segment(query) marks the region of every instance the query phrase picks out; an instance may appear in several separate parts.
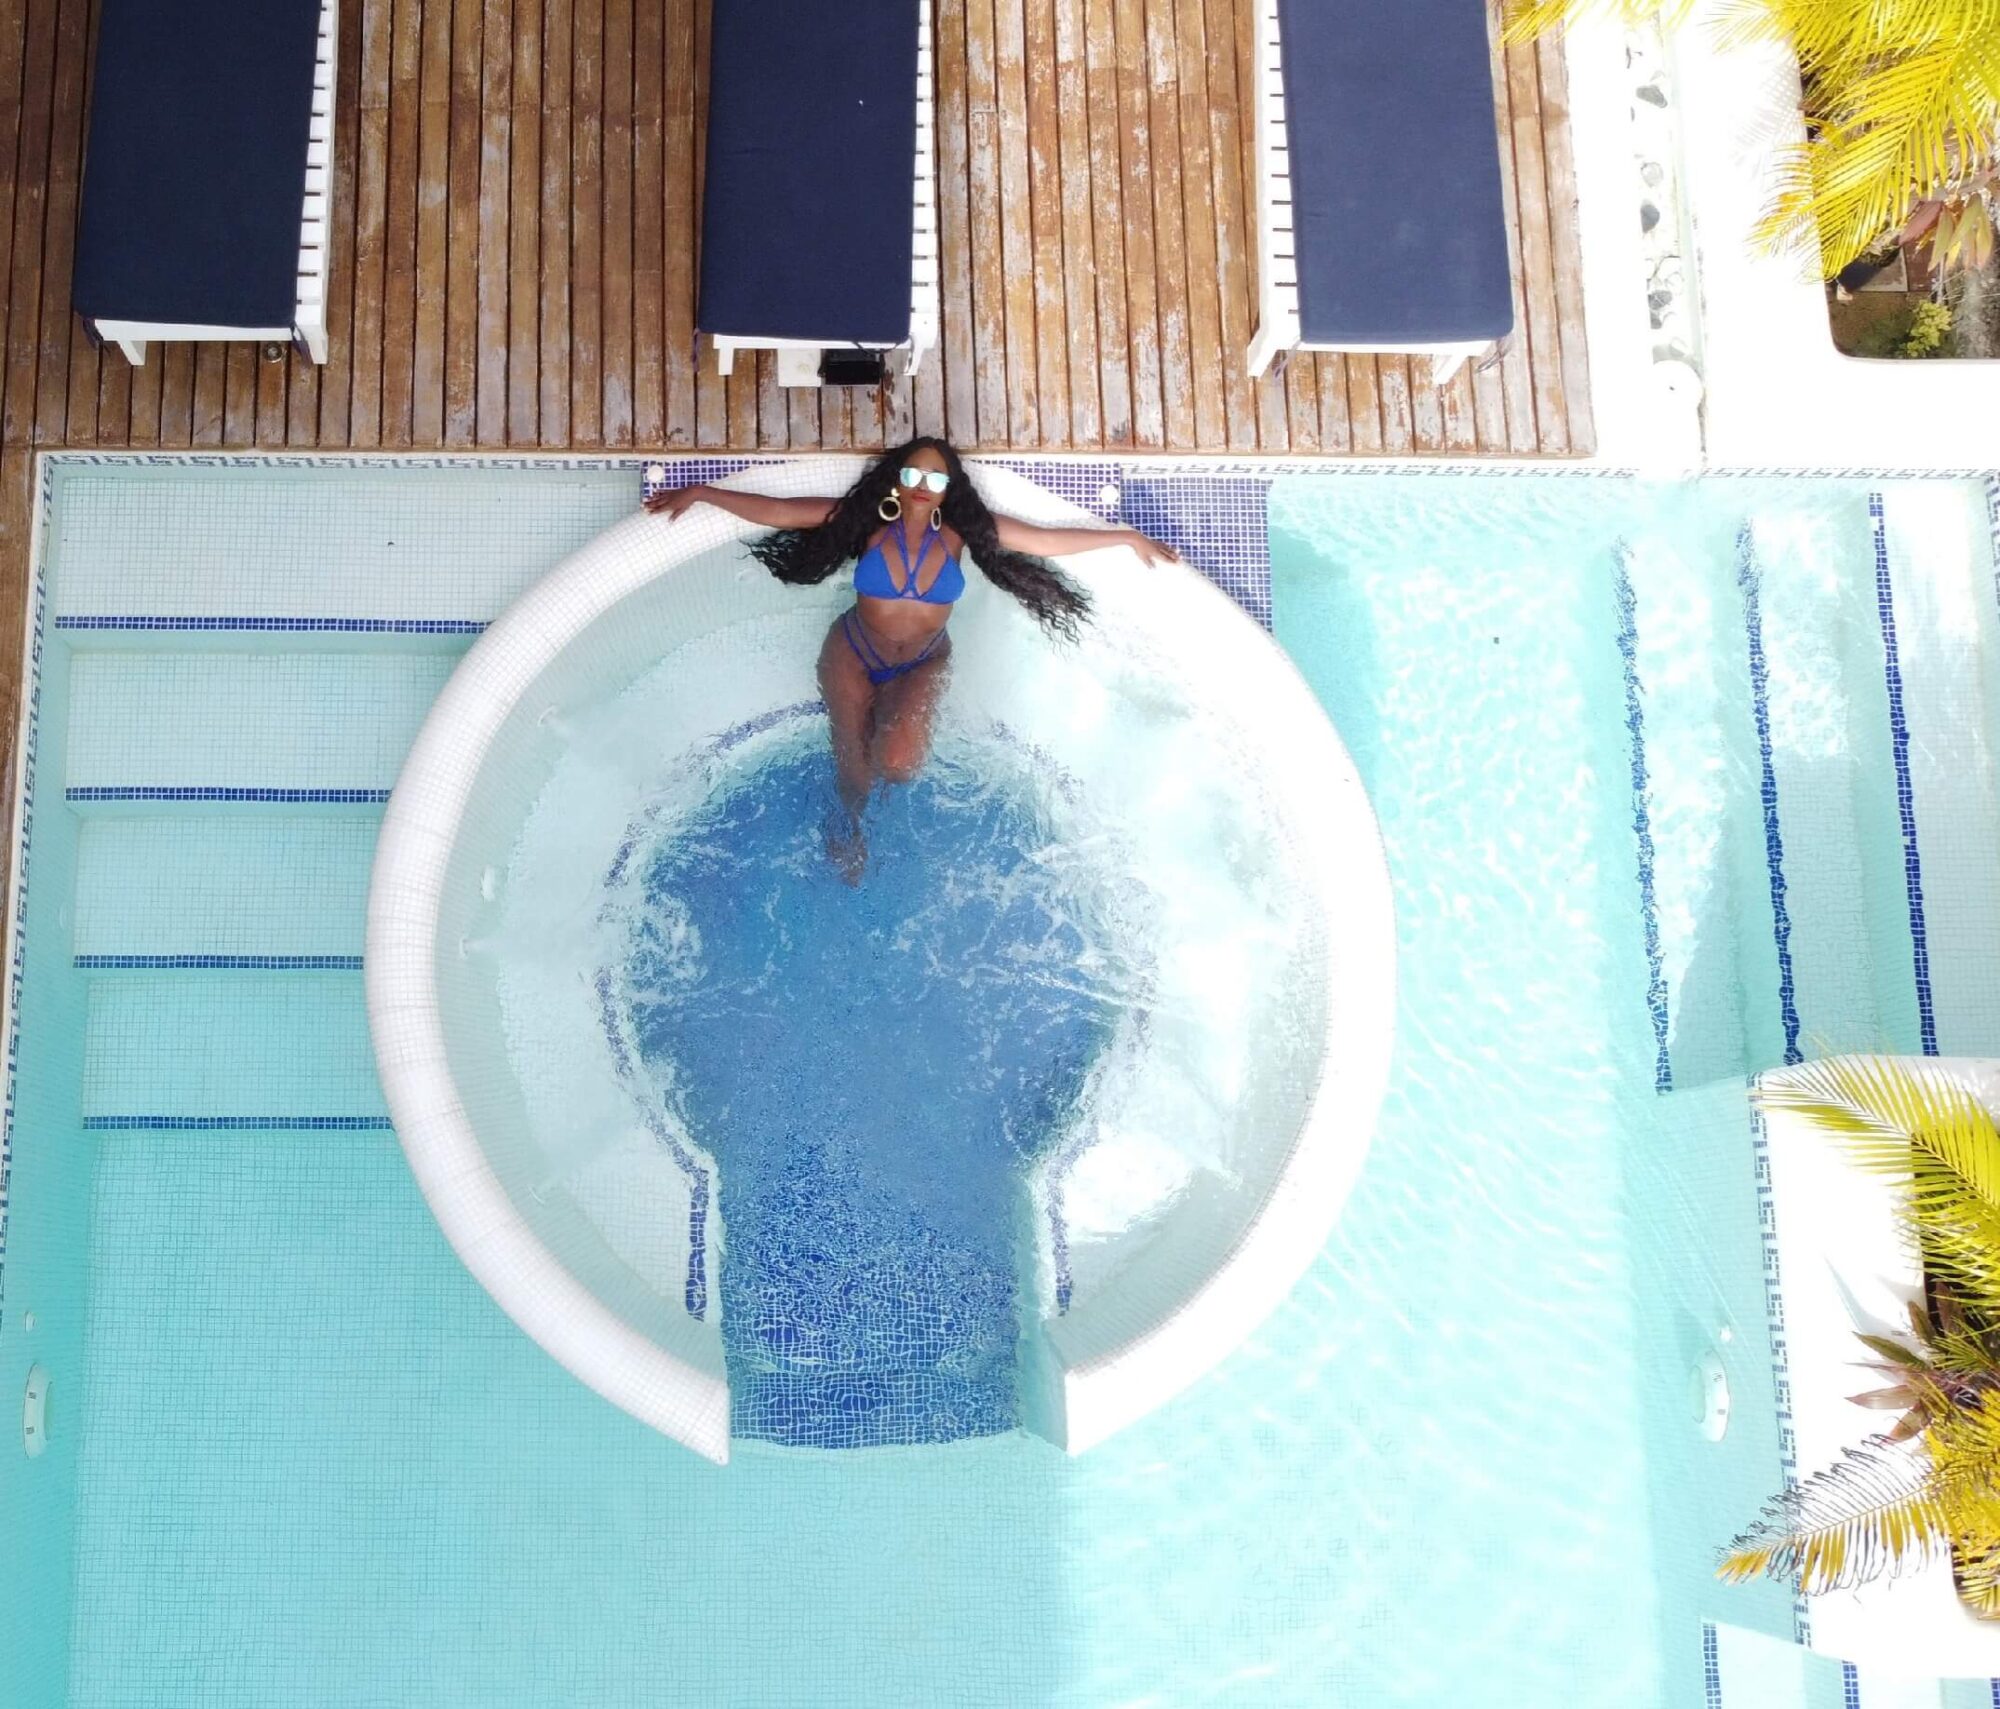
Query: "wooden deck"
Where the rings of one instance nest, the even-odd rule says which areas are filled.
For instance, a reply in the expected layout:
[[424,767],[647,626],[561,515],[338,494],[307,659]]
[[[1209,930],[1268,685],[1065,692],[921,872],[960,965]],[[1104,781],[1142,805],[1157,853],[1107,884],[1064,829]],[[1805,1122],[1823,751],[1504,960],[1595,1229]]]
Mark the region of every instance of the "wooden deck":
[[69,286],[94,9],[90,0],[11,0],[0,16],[0,675],[15,685],[32,451],[58,447],[787,449],[873,447],[922,430],[977,448],[1321,454],[1579,455],[1592,447],[1562,56],[1552,41],[1497,56],[1497,109],[1516,262],[1517,330],[1497,362],[1436,388],[1424,360],[1309,356],[1255,385],[1244,370],[1253,319],[1251,0],[939,0],[937,43],[944,337],[920,376],[875,390],[782,391],[766,357],[724,382],[695,347],[693,313],[708,0],[342,0],[329,365],[263,360],[251,345],[155,346],[142,368],[91,345],[70,309]]

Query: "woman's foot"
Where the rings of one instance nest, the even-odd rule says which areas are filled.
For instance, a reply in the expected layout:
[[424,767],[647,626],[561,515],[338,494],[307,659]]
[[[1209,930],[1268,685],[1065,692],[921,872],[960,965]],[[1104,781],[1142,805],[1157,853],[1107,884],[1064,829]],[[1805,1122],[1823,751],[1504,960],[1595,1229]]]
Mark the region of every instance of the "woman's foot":
[[825,845],[828,858],[843,881],[849,885],[858,887],[864,872],[867,858],[867,848],[865,835],[858,820],[842,811],[828,814],[825,825]]

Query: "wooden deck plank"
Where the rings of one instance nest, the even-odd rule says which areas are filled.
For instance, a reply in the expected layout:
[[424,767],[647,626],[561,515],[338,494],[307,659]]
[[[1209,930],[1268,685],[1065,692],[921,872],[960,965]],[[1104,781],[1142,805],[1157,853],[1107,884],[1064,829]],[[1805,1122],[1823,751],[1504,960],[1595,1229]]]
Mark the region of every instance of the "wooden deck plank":
[[633,64],[633,254],[633,440],[639,446],[656,449],[665,439],[665,340],[663,212],[664,43],[661,6],[657,0],[639,0],[634,9]]
[[958,0],[964,17],[966,65],[968,217],[964,242],[971,250],[974,373],[977,393],[977,422],[970,442],[981,445],[1008,444],[1009,426],[1006,265],[1000,234],[1001,180],[997,110],[993,0]]
[[148,352],[148,360],[159,364],[161,371],[161,397],[158,442],[163,448],[185,447],[193,443],[193,424],[198,346],[176,343]]
[[[1258,200],[1257,142],[1255,116],[1256,38],[1257,7],[1245,0],[1210,0],[1212,4],[1234,20],[1235,42],[1237,153],[1239,180],[1236,227],[1248,298],[1245,323],[1248,333],[1255,335],[1258,279],[1256,212]],[[1288,380],[1268,372],[1252,383],[1258,418],[1258,448],[1268,453],[1290,450]],[[1247,345],[1243,353],[1247,369]],[[1310,413],[1316,423],[1316,408]]]
[[1187,251],[1182,197],[1178,83],[1179,69],[1174,0],[1145,0],[1144,47],[1154,234],[1153,268],[1158,310],[1159,358],[1166,448],[1190,451],[1198,446],[1197,413],[1189,323]]
[[510,233],[513,187],[511,159],[513,0],[483,0],[481,25],[476,336],[474,423],[476,441],[486,447],[507,443],[510,265]]
[[[785,389],[777,385],[775,355],[771,350],[759,350],[755,355],[757,430],[757,444],[760,449],[783,450],[789,447],[789,407],[785,398]],[[740,367],[748,358],[739,356]]]
[[[329,190],[329,242],[327,294],[328,362],[318,375],[317,406],[311,443],[337,449],[351,444],[356,371],[366,362],[372,374],[391,359],[392,336],[385,328],[380,362],[357,334],[356,311],[373,312],[360,298],[360,259],[357,255],[357,231],[361,205],[359,156],[363,99],[374,96],[364,65],[364,4],[354,0],[341,6],[336,51],[333,172]],[[401,164],[414,194],[421,164],[413,157]],[[400,8],[415,25],[421,0],[400,0]],[[403,418],[404,444],[408,444],[409,422],[406,396]],[[379,433],[380,418],[378,381],[373,410]],[[392,36],[398,18],[391,9]]]
[[[37,444],[58,445],[64,442],[69,401],[69,370],[73,316],[70,304],[77,202],[83,152],[82,113],[91,0],[64,0],[58,17],[47,196],[44,227],[34,435]],[[93,433],[95,384],[92,378]]]
[[1057,188],[1060,197],[1064,319],[1068,332],[1068,387],[1071,423],[1070,443],[1082,447],[1096,447],[1104,441],[1098,318],[1094,278],[1097,265],[1094,233],[1085,0],[1055,0],[1055,86],[1059,117]]
[[1462,456],[1475,454],[1478,443],[1473,364],[1469,362],[1462,366],[1440,393],[1443,449],[1449,455]]
[[[1322,353],[1312,358],[1315,371],[1313,392],[1319,404],[1319,446],[1322,451],[1335,454],[1364,453],[1379,447],[1379,432],[1373,413],[1372,365],[1367,376],[1366,391],[1368,414],[1358,427],[1351,397],[1348,359],[1338,355]],[[1299,367],[1303,358],[1295,355],[1292,366]],[[1361,367],[1366,359],[1356,359],[1354,366]]]
[[542,85],[544,59],[542,0],[514,0],[512,53],[513,73],[509,115],[509,192],[506,318],[506,443],[531,448],[539,443],[540,385],[540,320]]
[[349,408],[351,445],[368,448],[382,444],[382,395],[385,348],[384,302],[385,246],[389,170],[389,103],[394,15],[391,0],[361,0],[360,72],[363,92],[359,103],[354,260],[353,361]]
[[[122,356],[105,355],[102,363],[103,383],[108,389],[116,372],[122,365],[129,376],[128,443],[135,447],[151,447],[159,444],[162,400],[162,376],[165,365],[160,351],[149,352],[149,361],[135,368],[123,363]],[[100,422],[108,419],[101,399],[100,404]]]
[[476,443],[479,321],[480,171],[483,7],[480,0],[454,0],[450,57],[450,108],[447,198],[448,243],[445,280],[445,341],[443,371],[443,438],[447,447],[466,448]]
[[380,434],[383,445],[403,449],[411,444],[415,426],[416,350],[418,317],[419,215],[422,151],[423,31],[419,0],[394,0],[390,31],[390,65],[381,276],[383,299],[380,315],[383,344],[380,378]]
[[[77,96],[68,209],[59,222],[52,209],[50,262],[62,265],[63,281],[59,291],[53,280],[45,281],[45,293],[61,303],[61,332],[68,346],[64,362],[67,394],[45,443],[95,446],[99,438],[99,410],[101,390],[100,353],[69,304],[75,240],[77,195],[96,31],[97,9],[91,0],[82,0],[84,30],[79,52]],[[129,429],[129,417],[121,418],[114,397],[111,414],[106,417],[107,444],[123,441]],[[66,235],[53,237],[55,224],[66,224]],[[114,349],[112,359],[117,366],[129,369]],[[38,433],[44,422],[38,409]]]
[[1209,68],[1202,0],[1176,0],[1172,20],[1176,41],[1176,78],[1187,292],[1189,352],[1197,445],[1206,450],[1220,450],[1230,442],[1223,372],[1230,364],[1223,345],[1211,119],[1208,94]]
[[601,288],[603,393],[602,439],[609,446],[626,446],[633,442],[634,333],[633,224],[633,24],[634,0],[605,0],[603,38],[604,143]]
[[1495,451],[1532,452],[1536,443],[1532,376],[1529,371],[1531,340],[1528,324],[1518,210],[1519,201],[1514,160],[1510,81],[1504,52],[1496,37],[1492,45],[1493,80],[1496,92],[1496,123],[1503,166],[1502,181],[1513,302],[1514,330],[1502,344],[1498,366],[1506,420],[1505,442],[1481,447]]
[[[1383,451],[1386,456],[1408,456],[1413,448],[1413,430],[1410,395],[1409,360],[1406,356],[1384,354],[1373,358]],[[1365,358],[1353,364],[1360,366]]]
[[[846,388],[848,408],[848,438],[854,448],[864,450],[879,450],[886,441],[886,411],[884,401],[884,387]],[[794,436],[793,444],[798,447],[802,442]]]
[[256,346],[240,341],[217,347],[222,351],[223,407],[220,443],[231,450],[250,447],[255,440],[258,391],[258,355]]
[[[712,12],[710,0],[693,0],[694,56],[695,67],[692,223],[689,240],[696,318],[699,311],[699,235],[702,229],[704,170],[706,145],[709,47]],[[722,447],[729,443],[729,384],[720,376],[715,359],[697,329],[693,356],[696,393],[696,443],[703,447]]]
[[1054,0],[1022,0],[1023,22],[1022,43],[1026,117],[1022,132],[1026,149],[1033,283],[1035,368],[1039,433],[1047,443],[1059,445],[1089,441],[1073,431],[1070,400],[1070,343],[1066,298],[1064,193],[1061,153],[1061,113],[1057,84]]
[[663,48],[664,82],[662,125],[663,286],[666,443],[674,447],[692,447],[696,437],[694,322],[696,282],[693,211],[696,148],[694,87],[696,72],[693,5],[690,0],[679,0],[667,8]]
[[571,228],[570,299],[571,440],[579,445],[601,444],[603,415],[602,316],[603,148],[603,29],[605,0],[572,0]]
[[1539,102],[1537,56],[1532,43],[1514,45],[1506,51],[1523,290],[1528,316],[1528,365],[1535,416],[1536,449],[1555,455],[1568,452],[1567,417],[1563,396],[1560,347]]
[[436,445],[442,442],[450,232],[449,186],[452,82],[450,73],[452,10],[443,0],[423,0],[419,78],[419,186],[416,217],[415,310],[412,347],[411,434],[414,444]]
[[542,446],[566,446],[570,435],[569,313],[571,128],[571,52],[572,14],[570,0],[544,0],[542,31],[539,247],[536,269],[537,428]]
[[1026,110],[1025,23],[1021,0],[995,0],[993,40],[995,107],[999,177],[999,252],[1003,269],[1007,395],[1007,428],[1004,443],[1026,448],[1043,444],[1037,384],[1039,375],[1036,322],[1037,278]]
[[1242,175],[1244,125],[1236,63],[1239,47],[1235,7],[1222,0],[1207,0],[1205,39],[1209,57],[1208,102],[1212,188],[1220,311],[1221,358],[1228,443],[1232,450],[1253,451],[1261,444],[1262,399],[1247,370],[1247,351],[1252,334],[1251,253],[1255,239],[1247,224]]
[[274,360],[263,359],[261,352],[256,363],[254,441],[260,449],[276,449],[285,446],[289,420],[290,369],[297,356],[288,346],[284,346],[282,355]]
[[15,212],[20,181],[23,109],[23,73],[32,12],[25,0],[18,0],[17,27],[0,28],[0,287],[0,335],[0,404],[4,404],[9,344],[8,329],[13,305]]
[[1083,0],[1085,76],[1092,254],[1090,267],[1097,329],[1097,358],[1102,438],[1109,447],[1129,446],[1133,440],[1130,333],[1127,306],[1116,21],[1112,0]]
[[1414,452],[1420,455],[1436,454],[1444,450],[1444,432],[1442,394],[1436,382],[1434,363],[1428,357],[1412,356],[1408,362],[1410,402]]
[[1537,98],[1544,149],[1563,392],[1569,450],[1576,455],[1594,452],[1596,442],[1589,384],[1578,227],[1579,203],[1571,132],[1565,58],[1560,36],[1551,32],[1537,40],[1538,74]]
[[978,441],[978,384],[974,353],[973,244],[968,237],[971,225],[968,172],[966,0],[939,0],[935,33],[936,134],[939,214],[941,237],[941,341],[935,358],[940,370],[942,413],[938,432],[955,441],[969,445]]
[[1146,449],[1159,448],[1165,441],[1165,413],[1156,267],[1150,94],[1144,0],[1112,0],[1120,127],[1121,202],[1124,222],[1126,321],[1128,328],[1133,445]]
[[61,0],[34,0],[27,11],[17,160],[4,396],[0,411],[0,432],[8,445],[32,443],[37,396],[36,377],[40,346],[40,318],[44,265],[44,220],[48,195],[57,26]]

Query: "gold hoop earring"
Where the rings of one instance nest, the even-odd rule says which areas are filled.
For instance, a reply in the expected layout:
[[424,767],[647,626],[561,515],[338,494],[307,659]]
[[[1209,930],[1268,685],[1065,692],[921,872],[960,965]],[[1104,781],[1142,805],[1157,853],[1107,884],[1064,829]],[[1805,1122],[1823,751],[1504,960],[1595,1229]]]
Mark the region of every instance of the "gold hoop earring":
[[942,532],[942,505],[932,509],[928,527],[934,532]]
[[899,520],[902,514],[902,508],[899,495],[892,491],[885,494],[878,504],[878,514],[884,522],[893,522]]

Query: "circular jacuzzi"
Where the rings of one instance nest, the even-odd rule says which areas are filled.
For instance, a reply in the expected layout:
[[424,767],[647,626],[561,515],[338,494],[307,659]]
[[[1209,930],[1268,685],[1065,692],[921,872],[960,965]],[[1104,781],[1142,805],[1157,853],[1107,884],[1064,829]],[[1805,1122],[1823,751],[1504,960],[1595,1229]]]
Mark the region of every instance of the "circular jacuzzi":
[[[556,1359],[615,1404],[718,1462],[736,1436],[833,1447],[1029,1429],[1076,1453],[1156,1408],[1247,1337],[1322,1247],[1366,1151],[1387,1074],[1394,1003],[1392,903],[1376,823],[1347,754],[1290,662],[1228,597],[1192,569],[1149,569],[1120,547],[1065,560],[1096,609],[1078,646],[1055,645],[977,573],[952,623],[954,651],[931,767],[872,811],[870,864],[858,875],[827,859],[813,824],[828,740],[813,667],[846,579],[806,590],[779,584],[748,556],[746,524],[700,505],[675,522],[636,513],[552,571],[474,644],[427,718],[384,815],[369,903],[366,991],[377,1062],[400,1143],[447,1238],[493,1297]],[[1058,526],[1094,520],[1016,474],[974,469],[994,510]],[[749,469],[741,484],[785,495],[843,491],[859,460],[825,457]]]

